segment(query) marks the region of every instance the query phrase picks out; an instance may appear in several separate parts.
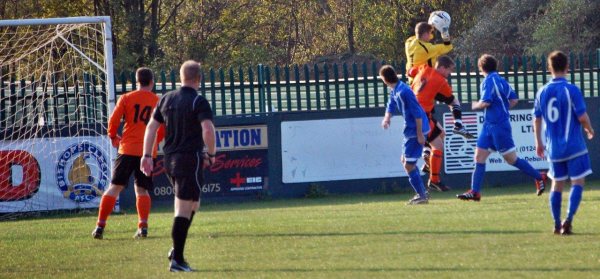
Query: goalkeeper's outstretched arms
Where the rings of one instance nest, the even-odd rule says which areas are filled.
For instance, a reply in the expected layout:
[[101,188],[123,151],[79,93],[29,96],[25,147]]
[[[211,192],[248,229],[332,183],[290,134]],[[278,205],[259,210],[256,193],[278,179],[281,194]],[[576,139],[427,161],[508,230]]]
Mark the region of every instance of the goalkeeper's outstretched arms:
[[453,46],[451,43],[451,37],[449,32],[449,28],[451,23],[450,15],[446,12],[442,11],[436,11],[431,13],[428,22],[431,26],[440,32],[444,44],[432,44],[432,56],[438,56],[446,54],[452,50]]
[[451,19],[450,15],[446,12],[442,11],[436,11],[431,13],[428,22],[431,25],[441,33],[443,41],[446,42],[450,42],[451,36],[450,38],[449,29],[451,23]]

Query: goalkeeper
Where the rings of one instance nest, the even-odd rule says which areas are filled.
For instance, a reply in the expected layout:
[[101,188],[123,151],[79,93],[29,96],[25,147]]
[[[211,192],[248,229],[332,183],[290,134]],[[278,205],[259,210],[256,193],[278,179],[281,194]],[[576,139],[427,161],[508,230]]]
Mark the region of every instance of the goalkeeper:
[[[406,70],[409,77],[409,84],[412,83],[412,79],[416,76],[419,66],[423,65],[434,66],[438,56],[443,55],[451,51],[453,48],[448,30],[450,25],[450,18],[447,13],[438,11],[432,13],[429,19],[429,23],[423,22],[419,22],[415,27],[415,35],[408,38],[405,43],[405,51],[407,60],[406,65]],[[442,35],[443,44],[433,44],[429,42],[434,38],[434,28],[440,31]]]
[[439,101],[448,105],[452,112],[454,119],[454,124],[453,133],[460,135],[466,138],[474,138],[474,136],[467,131],[462,124],[462,110],[459,100],[452,93],[452,88],[448,83],[447,79],[455,67],[455,63],[450,57],[443,55],[438,58],[435,65],[435,69],[427,65],[423,65],[418,68],[418,72],[411,86],[413,91],[416,95],[417,100],[427,115],[431,132],[427,135],[426,142],[431,146],[432,150],[433,156],[424,151],[423,158],[426,163],[423,168],[423,172],[429,172],[430,178],[427,187],[442,192],[450,189],[440,179],[439,173],[441,169],[442,158],[443,154],[443,139],[445,134],[441,126],[433,116],[434,111],[435,101]]

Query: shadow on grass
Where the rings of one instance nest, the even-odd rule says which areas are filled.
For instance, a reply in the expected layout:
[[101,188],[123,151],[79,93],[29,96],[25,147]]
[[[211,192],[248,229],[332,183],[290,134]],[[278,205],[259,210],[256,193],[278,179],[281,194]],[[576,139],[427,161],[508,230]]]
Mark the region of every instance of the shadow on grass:
[[[234,211],[308,207],[347,205],[368,204],[386,202],[398,202],[404,204],[414,193],[405,193],[379,194],[354,194],[332,195],[317,199],[296,198],[294,199],[283,199],[264,201],[246,201],[238,203],[214,203],[202,204],[200,211],[209,212],[221,212]],[[484,187],[481,205],[484,205],[490,199],[489,203],[494,203],[503,202],[494,198],[508,196],[520,196],[518,200],[528,201],[537,198],[547,199],[546,193],[541,197],[536,197],[534,193],[534,189],[532,185],[512,185],[514,186],[496,187]],[[97,209],[79,209],[66,212],[44,213],[35,214],[28,216],[16,217],[16,219],[0,221],[16,221],[36,219],[56,219],[87,218],[97,215]],[[432,192],[432,204],[427,206],[435,206],[436,201],[456,200],[457,204],[463,202],[456,199],[456,194],[462,193],[462,190],[450,190],[452,191],[442,193],[436,192]],[[152,209],[152,213],[169,213],[174,211],[172,205],[166,206],[157,206]],[[599,180],[587,182],[586,191],[596,191],[590,186],[600,184]],[[135,214],[135,209],[124,209],[119,213],[112,214]],[[584,191],[584,201],[595,201],[600,200],[600,197],[586,197]]]
[[546,233],[545,231],[535,230],[489,230],[485,231],[479,230],[470,230],[442,231],[420,230],[416,230],[412,231],[398,231],[376,232],[334,232],[312,233],[267,233],[261,234],[227,233],[221,234],[217,233],[205,235],[210,238],[232,238],[247,237],[252,238],[275,237],[333,237],[356,236],[390,235],[458,235],[471,234],[478,235],[483,234],[502,235],[525,234],[535,234]]
[[[411,198],[415,193],[404,193],[380,194],[355,194],[331,195],[317,199],[308,199],[304,198],[292,199],[286,199],[266,201],[251,201],[234,204],[209,204],[201,206],[201,211],[215,212],[245,210],[269,209],[325,206],[342,205],[365,204],[388,202],[399,202],[403,204]],[[486,200],[490,200],[490,202],[501,202],[495,198],[509,196],[518,196],[519,200],[527,201],[535,199],[542,199],[547,200],[547,193],[540,197],[535,195],[535,187],[532,185],[513,185],[511,186],[483,188],[483,195],[481,204],[485,205]],[[459,203],[464,201],[457,200],[456,195],[465,191],[461,190],[453,190],[446,192],[431,192],[432,202],[453,200]],[[586,182],[590,185],[599,185],[600,181]],[[587,187],[586,191],[596,191],[591,187]],[[167,212],[172,209],[168,207]],[[586,199],[584,191],[584,201]],[[566,192],[570,188],[566,188]],[[595,197],[592,199],[600,199]]]
[[161,240],[159,241],[168,240],[166,239],[171,240],[172,239],[170,234],[153,234],[155,235],[150,235],[146,238],[142,239],[135,239],[132,237],[123,237],[119,235],[110,235],[106,236],[101,240],[91,239],[91,237],[90,236],[90,241],[97,241],[98,243],[107,242],[121,243],[144,242],[151,242],[155,240]]
[[308,268],[292,268],[270,269],[218,269],[196,270],[193,272],[204,273],[215,273],[230,272],[253,273],[276,272],[286,272],[291,273],[293,272],[304,273],[323,272],[321,273],[342,272],[456,272],[460,273],[473,272],[544,272],[596,272],[600,271],[600,268],[591,267],[585,268],[553,268],[533,267],[529,268],[525,267],[503,268],[476,268],[461,266],[457,267],[435,267],[413,268],[409,267],[405,268],[397,267],[377,267],[355,268],[324,268],[320,269]]

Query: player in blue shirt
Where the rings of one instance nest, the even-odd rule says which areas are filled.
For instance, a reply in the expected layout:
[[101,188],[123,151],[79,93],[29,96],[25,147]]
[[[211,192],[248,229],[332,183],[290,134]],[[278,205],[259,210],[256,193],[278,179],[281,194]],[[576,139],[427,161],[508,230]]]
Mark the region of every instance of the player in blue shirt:
[[484,54],[478,59],[478,67],[485,77],[481,84],[482,97],[478,102],[474,102],[472,106],[473,110],[484,109],[484,123],[477,142],[477,148],[475,154],[475,169],[472,176],[471,190],[457,196],[458,199],[480,201],[481,197],[480,190],[485,172],[485,162],[491,152],[496,151],[500,153],[504,158],[506,162],[522,171],[536,180],[537,194],[541,195],[545,188],[545,177],[538,171],[533,168],[528,162],[517,156],[516,149],[512,136],[512,130],[509,119],[509,109],[518,103],[518,98],[512,87],[497,72],[498,61],[492,55]]
[[[550,164],[549,177],[553,179],[552,190],[549,196],[550,209],[554,220],[554,234],[568,235],[572,233],[572,221],[581,200],[585,177],[592,173],[588,151],[581,131],[582,127],[586,133],[588,139],[592,139],[594,134],[581,91],[578,87],[568,82],[565,78],[568,68],[568,57],[560,51],[553,51],[548,58],[548,64],[553,80],[544,86],[537,94],[534,106],[534,126],[536,142],[536,151],[538,156],[544,157],[544,149]],[[566,219],[561,223],[560,217],[561,211],[562,191],[565,181],[570,177],[572,185],[569,200],[569,205]],[[542,120],[545,125],[545,140],[542,140]]]
[[409,182],[417,194],[410,200],[408,204],[424,204],[428,203],[428,196],[416,164],[422,153],[426,135],[428,134],[430,130],[428,118],[418,102],[413,92],[410,87],[398,79],[396,72],[392,66],[386,65],[381,68],[379,73],[382,80],[390,90],[390,95],[385,114],[381,124],[384,129],[389,128],[392,115],[400,113],[403,116],[405,125],[403,133],[404,137],[403,154],[401,160],[405,169],[409,176]]

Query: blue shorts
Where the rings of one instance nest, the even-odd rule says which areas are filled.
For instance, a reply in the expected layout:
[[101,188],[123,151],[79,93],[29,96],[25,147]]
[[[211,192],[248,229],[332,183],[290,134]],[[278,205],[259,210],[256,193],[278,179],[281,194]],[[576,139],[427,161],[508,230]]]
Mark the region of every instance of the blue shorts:
[[492,152],[496,151],[503,155],[511,152],[516,150],[516,148],[512,136],[512,128],[508,121],[501,124],[492,124],[484,123],[484,124],[477,141],[477,147],[479,148],[488,150]]
[[572,159],[566,161],[558,162],[550,162],[550,166],[548,174],[549,177],[556,181],[564,181],[570,177],[571,180],[583,178],[588,175],[592,173],[589,156],[587,153]]
[[422,155],[423,149],[423,145],[419,144],[419,143],[416,137],[412,138],[404,138],[403,155],[405,159],[406,162],[411,164],[415,164]]

